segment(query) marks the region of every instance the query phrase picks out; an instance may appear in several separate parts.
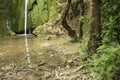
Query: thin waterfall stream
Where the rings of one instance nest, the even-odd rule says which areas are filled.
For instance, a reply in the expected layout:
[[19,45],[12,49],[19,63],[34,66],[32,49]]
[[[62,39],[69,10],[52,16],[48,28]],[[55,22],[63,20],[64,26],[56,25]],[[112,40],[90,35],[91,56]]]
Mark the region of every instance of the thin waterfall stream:
[[28,67],[32,68],[30,57],[30,53],[29,49],[28,40],[27,35],[28,37],[27,32],[27,12],[28,0],[25,0],[25,15],[24,28],[25,41],[26,54],[27,57]]
[[27,12],[28,4],[28,0],[25,0],[25,14],[24,27],[24,35],[28,34],[27,33],[27,16],[28,10]]
[[[28,8],[28,0],[25,0],[25,15],[24,28],[25,41],[26,54],[28,65],[29,68],[33,68],[32,67],[30,56],[30,54],[28,42],[27,27],[27,23],[28,17],[27,19],[28,14],[27,16],[28,12],[27,10]],[[33,80],[33,78],[30,74],[28,78],[30,79],[28,80]]]

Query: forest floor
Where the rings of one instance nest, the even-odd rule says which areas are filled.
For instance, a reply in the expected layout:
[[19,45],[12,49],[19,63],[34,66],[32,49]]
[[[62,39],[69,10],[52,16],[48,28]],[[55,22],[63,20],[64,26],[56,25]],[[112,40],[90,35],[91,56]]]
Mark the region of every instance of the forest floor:
[[[71,39],[69,37],[65,36],[48,36],[46,37],[39,37],[38,42],[41,41],[40,43],[35,43],[40,46],[35,47],[32,45],[36,45],[34,44],[33,44],[29,46],[30,52],[31,62],[32,68],[29,68],[27,64],[27,60],[25,56],[25,53],[22,54],[22,52],[20,53],[12,52],[12,54],[3,55],[1,51],[0,54],[0,80],[93,80],[91,76],[85,72],[84,67],[81,63],[80,58],[79,60],[80,43],[78,42],[70,42]],[[2,50],[2,47],[0,47],[1,48],[0,50]],[[16,48],[17,50],[17,47]]]

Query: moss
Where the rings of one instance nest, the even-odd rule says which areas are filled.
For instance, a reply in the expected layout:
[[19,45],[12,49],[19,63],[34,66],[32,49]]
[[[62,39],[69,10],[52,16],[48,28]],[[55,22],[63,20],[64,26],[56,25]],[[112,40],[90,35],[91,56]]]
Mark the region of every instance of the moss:
[[47,17],[49,16],[48,11],[48,7],[45,1],[43,0],[38,0],[37,3],[37,5],[35,5],[33,10],[31,11],[29,15],[31,20],[31,24],[34,26],[37,26],[42,24],[48,21],[49,18]]
[[16,32],[22,31],[24,28],[24,1],[22,0],[12,0],[11,5],[9,12],[9,16],[11,19],[12,28],[11,29]]
[[[37,3],[37,5],[35,5],[33,10],[31,11],[29,15],[31,20],[31,24],[34,26],[42,25],[43,24],[52,18],[57,14],[57,5],[55,0],[46,0],[46,3],[45,0],[38,0]],[[33,3],[33,0],[31,1],[30,2],[29,6],[31,7],[32,2],[31,4],[32,1]]]
[[[31,9],[33,6],[32,12],[31,10],[28,14],[30,27],[31,26],[34,27],[36,27],[45,23],[51,19],[52,19],[56,16],[58,11],[57,10],[57,5],[56,0],[37,0],[37,5],[34,5],[34,8],[33,5],[33,4],[35,0],[29,0],[28,9],[28,10]],[[0,22],[5,24],[4,26],[6,26],[6,23],[7,18],[10,18],[11,20],[11,29],[15,32],[19,32],[24,31],[24,7],[25,3],[24,2],[26,1],[22,0],[13,0],[9,1],[10,0],[6,1],[8,0],[2,0],[3,3],[4,1],[7,5],[8,1],[11,2],[9,3],[10,5],[8,10],[7,12],[9,13],[5,13],[6,17],[4,19],[2,18],[3,20],[5,20]],[[4,11],[1,10],[0,13],[1,16],[4,16]],[[4,25],[0,25],[1,26],[2,26]],[[1,30],[3,30],[2,28]]]
[[33,0],[29,0],[28,6],[28,10],[32,8],[32,3],[35,1]]
[[53,18],[57,13],[58,12],[57,9],[57,2],[56,4],[55,0],[48,0],[48,4],[49,14],[49,19]]
[[4,36],[4,35],[8,34],[6,26],[6,22],[8,15],[7,16],[8,12],[9,6],[10,1],[8,0],[0,0],[0,36]]

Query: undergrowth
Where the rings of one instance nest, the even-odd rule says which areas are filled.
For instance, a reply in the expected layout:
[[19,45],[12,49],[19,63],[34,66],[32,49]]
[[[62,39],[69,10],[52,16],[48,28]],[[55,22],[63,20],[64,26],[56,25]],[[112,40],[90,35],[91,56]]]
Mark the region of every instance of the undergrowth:
[[97,53],[96,53],[90,57],[87,52],[87,40],[82,40],[81,46],[80,49],[81,49],[80,54],[80,59],[82,62],[85,68],[87,73],[91,74],[93,78],[93,80],[118,80],[120,79],[119,75],[120,71],[120,53],[119,55],[120,51],[120,45],[116,43],[106,44],[101,45],[97,50]]
[[116,76],[116,73],[120,71],[120,57],[119,59],[120,55],[119,53],[120,51],[120,46],[115,44],[112,44],[106,45],[105,44],[101,46],[97,49],[97,54],[95,54],[92,56],[92,60],[91,63],[88,64],[90,65],[89,68],[90,72],[92,72],[96,73],[95,78],[95,80],[97,80],[98,76],[100,76],[104,79],[102,80],[118,80],[119,76]]

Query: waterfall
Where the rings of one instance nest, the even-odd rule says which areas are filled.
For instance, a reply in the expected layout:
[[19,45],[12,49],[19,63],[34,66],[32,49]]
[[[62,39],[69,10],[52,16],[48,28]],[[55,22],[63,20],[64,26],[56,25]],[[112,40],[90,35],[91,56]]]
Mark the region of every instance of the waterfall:
[[27,17],[28,9],[27,11],[28,5],[28,0],[25,0],[25,14],[24,27],[24,35],[28,34],[27,33]]
[[30,53],[28,44],[27,31],[27,19],[28,21],[27,16],[27,10],[28,4],[28,0],[25,0],[25,16],[24,25],[24,29],[25,41],[26,54],[27,57],[28,67],[32,68],[30,57]]
[[10,30],[11,30],[11,21],[9,17],[7,20],[7,29]]

